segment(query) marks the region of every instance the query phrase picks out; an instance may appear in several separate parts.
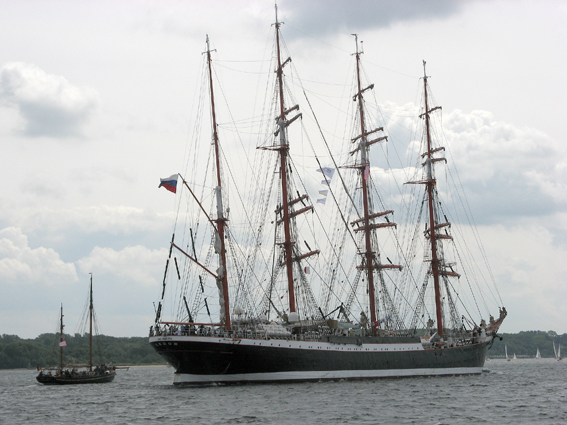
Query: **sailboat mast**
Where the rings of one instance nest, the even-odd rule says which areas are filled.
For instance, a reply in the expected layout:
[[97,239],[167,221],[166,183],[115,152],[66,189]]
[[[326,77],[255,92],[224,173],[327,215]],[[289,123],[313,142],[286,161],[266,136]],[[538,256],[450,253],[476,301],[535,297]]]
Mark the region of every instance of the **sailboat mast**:
[[217,219],[215,221],[218,231],[215,246],[218,245],[215,249],[219,256],[219,269],[217,286],[218,284],[222,291],[222,298],[224,306],[220,306],[224,314],[224,321],[227,331],[231,329],[228,288],[226,260],[225,237],[225,227],[227,219],[224,216],[222,200],[222,184],[220,166],[220,153],[215,110],[213,81],[212,76],[211,53],[208,34],[206,38],[207,48],[207,57],[209,80],[211,106],[213,141],[214,145],[217,176],[216,196],[217,200]]
[[431,272],[433,276],[435,297],[437,325],[437,332],[439,336],[443,335],[443,320],[441,299],[439,277],[439,261],[436,243],[435,212],[435,206],[433,198],[434,194],[434,189],[436,182],[433,172],[433,154],[431,145],[429,112],[427,84],[427,77],[425,69],[426,62],[423,60],[424,72],[424,96],[425,110],[424,114],[425,118],[427,145],[426,159],[427,175],[427,179],[426,184],[428,196],[429,224],[429,230],[431,253]]
[[92,366],[93,362],[92,360],[93,332],[92,326],[93,322],[93,302],[92,279],[92,273],[90,273],[90,293],[89,316],[89,321],[90,325],[89,336],[89,370],[93,371],[92,370]]
[[64,337],[63,328],[64,328],[63,321],[63,308],[61,303],[60,320],[60,368],[63,369],[63,347],[62,342]]
[[278,120],[280,141],[279,151],[280,157],[280,170],[282,190],[282,205],[284,232],[284,238],[285,262],[287,275],[290,313],[296,311],[294,287],[293,274],[292,242],[291,237],[289,207],[288,192],[287,160],[289,149],[289,145],[286,139],[286,115],[284,103],[283,78],[283,67],[281,59],[280,42],[280,28],[281,24],[278,20],[277,15],[277,4],[276,7],[276,21],[275,25],[276,29],[277,58],[278,62],[277,77],[278,81],[280,113]]
[[367,273],[370,319],[375,331],[376,315],[375,296],[374,273],[373,274],[374,264],[371,240],[368,184],[369,174],[369,160],[367,154],[367,137],[366,133],[362,91],[360,75],[360,56],[361,52],[358,47],[358,38],[355,34],[356,47],[356,51],[355,55],[356,59],[357,85],[357,94],[361,136],[360,150],[361,154],[360,173],[362,186],[364,222],[365,246],[366,251],[363,254],[365,258],[365,266]]

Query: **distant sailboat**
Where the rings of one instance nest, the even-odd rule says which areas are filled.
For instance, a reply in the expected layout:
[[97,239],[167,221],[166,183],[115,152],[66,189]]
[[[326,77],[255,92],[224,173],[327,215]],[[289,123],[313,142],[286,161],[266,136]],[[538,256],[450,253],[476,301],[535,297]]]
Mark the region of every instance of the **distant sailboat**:
[[514,352],[513,360],[517,360],[516,354]]
[[537,350],[535,357],[536,359],[540,359],[541,357],[541,355],[538,347]]
[[512,360],[508,357],[507,346],[508,345],[505,345],[505,352],[506,360],[508,361]]
[[89,364],[65,364],[63,356],[63,347],[67,346],[64,333],[63,316],[63,306],[61,305],[59,329],[59,341],[60,354],[59,365],[54,367],[38,368],[39,373],[36,378],[39,383],[46,385],[62,385],[77,384],[108,383],[113,381],[116,375],[116,367],[109,363],[101,363],[97,365],[93,363],[93,329],[94,311],[93,302],[92,275],[91,273],[90,285],[89,302],[87,307],[89,316]]
[[556,360],[562,360],[561,353],[561,348],[560,343],[557,349],[556,348],[553,340],[553,346]]

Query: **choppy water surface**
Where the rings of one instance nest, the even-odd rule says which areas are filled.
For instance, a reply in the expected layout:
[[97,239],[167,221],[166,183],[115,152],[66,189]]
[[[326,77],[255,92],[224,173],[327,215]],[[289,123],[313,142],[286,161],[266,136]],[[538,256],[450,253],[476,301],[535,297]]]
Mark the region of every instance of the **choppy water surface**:
[[119,371],[114,383],[71,386],[42,386],[35,381],[36,372],[31,370],[0,371],[0,423],[13,424],[150,424],[154,423],[175,424],[386,424],[479,424],[563,424],[567,423],[567,359],[558,362],[553,359],[520,359],[515,361],[494,360],[486,362],[484,374],[476,376],[394,379],[354,382],[343,381],[294,384],[275,384],[232,386],[216,386],[201,388],[176,387],[172,385],[173,369],[166,367],[139,367]]

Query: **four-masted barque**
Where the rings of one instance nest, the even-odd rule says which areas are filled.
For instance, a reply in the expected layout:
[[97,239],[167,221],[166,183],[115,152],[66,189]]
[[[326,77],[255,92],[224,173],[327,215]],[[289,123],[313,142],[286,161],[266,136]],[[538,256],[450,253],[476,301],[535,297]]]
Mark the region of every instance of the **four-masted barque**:
[[[297,184],[298,173],[292,157],[292,124],[302,122],[298,106],[291,103],[284,67],[292,62],[282,54],[281,26],[276,9],[274,98],[268,134],[255,150],[267,155],[254,162],[271,170],[252,179],[247,190],[263,194],[271,188],[273,199],[251,202],[242,222],[250,224],[250,233],[229,229],[228,220],[237,214],[225,206],[228,196],[225,181],[229,161],[222,157],[215,106],[211,52],[208,36],[205,62],[212,126],[210,167],[214,187],[198,196],[196,184],[178,175],[193,207],[183,228],[186,234],[172,237],[155,323],[150,329],[149,343],[175,369],[174,384],[271,382],[469,374],[481,374],[487,353],[507,312],[501,307],[499,318],[487,321],[460,316],[457,309],[465,296],[455,292],[460,276],[456,264],[445,259],[444,244],[452,243],[451,226],[441,209],[434,168],[445,148],[434,145],[430,128],[430,115],[440,108],[430,106],[428,79],[424,69],[423,149],[420,156],[422,176],[408,183],[412,188],[423,187],[419,217],[426,223],[421,244],[425,264],[422,281],[408,269],[411,254],[402,255],[403,268],[381,253],[380,232],[397,231],[392,210],[384,209],[371,175],[371,146],[386,141],[383,128],[370,127],[364,94],[374,86],[362,84],[360,44],[356,38],[353,126],[355,132],[347,145],[347,163],[333,168],[320,166],[325,190],[319,192],[336,202],[337,220],[320,219],[321,229],[313,238],[314,250],[299,234],[318,223],[304,218],[317,214],[305,192],[306,184]],[[206,233],[196,217],[202,217],[212,232]],[[172,305],[171,319],[164,319],[164,307]],[[338,241],[325,248],[325,238],[335,237]],[[173,295],[169,299],[165,295],[170,281]],[[315,295],[315,287],[321,290],[320,300]],[[410,282],[405,288],[397,280]],[[209,198],[209,210],[202,200]],[[194,159],[196,169],[202,160]],[[270,249],[263,241],[271,239]]]
[[79,384],[108,383],[113,381],[116,375],[116,367],[111,364],[101,363],[97,365],[93,364],[93,318],[94,314],[92,280],[92,275],[91,273],[90,283],[88,312],[89,316],[89,364],[65,364],[63,354],[66,343],[64,334],[63,313],[63,306],[61,306],[59,325],[59,365],[54,367],[39,368],[39,373],[36,378],[39,383],[47,385],[62,385]]

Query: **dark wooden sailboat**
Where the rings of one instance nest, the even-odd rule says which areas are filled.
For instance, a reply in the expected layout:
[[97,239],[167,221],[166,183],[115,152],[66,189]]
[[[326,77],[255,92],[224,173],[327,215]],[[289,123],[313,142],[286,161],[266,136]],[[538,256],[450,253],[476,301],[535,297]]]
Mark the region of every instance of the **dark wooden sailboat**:
[[59,334],[60,338],[59,346],[60,356],[59,365],[55,367],[41,368],[36,378],[39,383],[47,385],[91,384],[94,383],[105,383],[112,382],[116,375],[116,367],[111,364],[103,363],[97,365],[93,364],[93,319],[94,311],[93,302],[92,273],[90,280],[89,305],[89,364],[65,364],[63,354],[66,343],[64,335],[63,312],[63,306],[61,305]]
[[[412,279],[416,300],[408,309],[412,322],[407,325],[395,303],[409,299],[408,293],[399,294],[399,286],[389,284],[388,272],[401,272],[402,266],[382,262],[377,233],[382,229],[393,230],[397,225],[388,218],[394,211],[378,208],[370,172],[370,146],[385,140],[386,136],[375,137],[384,129],[367,127],[364,94],[374,86],[362,87],[360,66],[361,52],[356,40],[356,86],[355,91],[357,133],[350,141],[356,147],[349,152],[354,161],[341,167],[352,172],[353,188],[345,194],[346,211],[327,230],[341,235],[329,254],[321,255],[320,249],[311,249],[306,240],[307,252],[301,252],[298,220],[306,213],[315,213],[307,195],[298,192],[305,186],[295,184],[290,147],[290,126],[301,117],[298,107],[287,104],[284,67],[292,61],[281,56],[280,25],[276,10],[276,22],[275,122],[269,142],[257,147],[263,151],[276,153],[278,159],[273,163],[278,199],[273,223],[275,227],[271,265],[264,274],[255,266],[250,266],[251,259],[263,256],[259,241],[263,224],[250,231],[258,251],[245,251],[243,262],[232,268],[226,253],[246,249],[246,243],[237,245],[228,226],[228,210],[223,206],[224,192],[214,98],[211,52],[207,36],[206,63],[212,122],[212,145],[216,204],[212,208],[217,218],[211,218],[187,181],[180,177],[212,229],[212,248],[205,250],[206,259],[202,262],[198,258],[197,224],[187,225],[191,237],[181,244],[172,239],[155,323],[150,330],[149,344],[175,369],[174,384],[270,382],[441,375],[481,374],[487,353],[506,314],[503,308],[497,320],[457,323],[456,302],[450,292],[453,287],[449,279],[459,277],[443,256],[442,241],[452,239],[446,232],[450,223],[440,221],[434,172],[435,154],[444,148],[433,147],[429,127],[429,115],[437,109],[429,106],[427,78],[424,74],[425,108],[425,147],[422,179],[409,183],[425,185],[427,227],[424,235],[428,245],[424,263],[428,265],[421,288]],[[175,320],[163,320],[164,297],[172,255],[175,267],[176,292],[181,294]],[[311,266],[320,255],[329,261],[318,271],[323,297],[317,302],[308,276]],[[433,282],[435,321],[423,321],[430,313],[423,299]],[[332,174],[321,167],[325,184],[329,186]],[[174,253],[179,253],[187,262],[181,269]],[[210,266],[214,253],[218,259],[216,273]],[[214,291],[219,292],[215,311],[211,304]],[[271,184],[269,178],[257,178],[265,187]],[[344,248],[349,240],[355,246],[351,252]],[[363,309],[358,320],[354,310],[359,307]],[[338,283],[345,283],[340,297]],[[451,317],[449,326],[444,319],[446,314]],[[344,281],[336,277],[344,271]],[[267,165],[270,159],[257,162]],[[350,254],[351,260],[341,259]],[[257,288],[251,283],[259,280]]]

